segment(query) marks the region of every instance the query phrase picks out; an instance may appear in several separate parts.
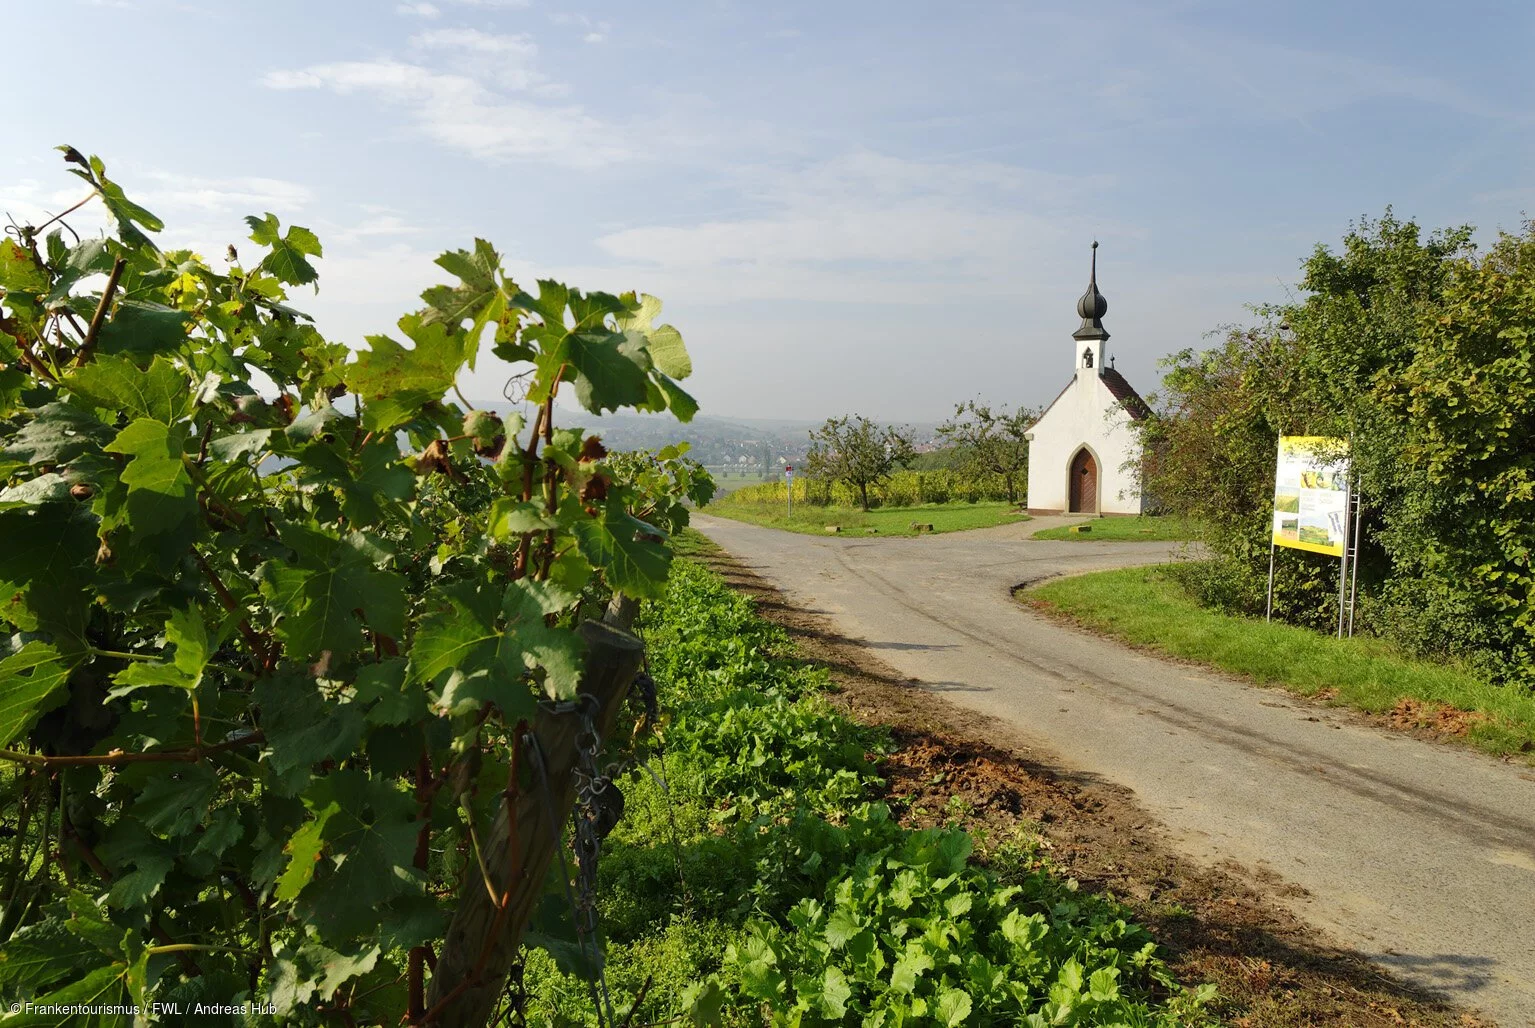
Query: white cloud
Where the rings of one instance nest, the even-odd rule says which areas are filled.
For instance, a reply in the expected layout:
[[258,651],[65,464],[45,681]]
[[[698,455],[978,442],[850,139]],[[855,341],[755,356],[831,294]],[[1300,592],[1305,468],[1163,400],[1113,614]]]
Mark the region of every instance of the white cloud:
[[212,213],[260,213],[266,211],[278,212],[284,220],[293,213],[306,207],[312,200],[312,194],[308,188],[298,183],[279,179],[256,177],[216,179],[156,171],[143,177],[148,180],[147,188],[141,188],[134,198],[152,209],[158,206],[177,211]]
[[[576,105],[546,106],[512,98],[470,76],[437,72],[423,65],[390,59],[324,64],[296,70],[277,70],[264,77],[264,85],[278,90],[325,89],[344,95],[366,93],[405,110],[421,133],[445,145],[487,160],[543,160],[570,166],[595,166],[624,158],[629,152],[615,144],[595,142],[609,135],[602,124]],[[542,76],[526,68],[521,73],[498,77],[498,85],[516,92],[542,81]]]
[[396,8],[396,12],[403,15],[414,16],[429,19],[434,19],[440,16],[441,12],[437,6],[431,3],[399,3]]
[[531,37],[525,34],[493,34],[471,29],[458,28],[426,31],[413,36],[411,41],[414,46],[436,49],[459,49],[501,56],[509,55],[531,60],[537,53],[537,47]]
[[596,244],[613,258],[650,276],[659,274],[697,297],[701,281],[729,296],[809,299],[902,298],[910,303],[936,300],[928,289],[971,294],[1009,290],[1046,269],[1069,244],[1080,199],[1108,181],[1048,175],[989,162],[948,163],[904,159],[867,151],[858,151],[789,172],[761,172],[741,184],[754,209],[738,217],[687,224],[631,227],[601,236]]
[[582,36],[584,42],[591,44],[605,42],[612,28],[612,23],[607,20],[597,20],[585,14],[572,12],[557,12],[550,15],[550,19],[554,24],[578,27],[588,30]]
[[456,70],[483,82],[492,82],[499,87],[515,91],[537,90],[541,95],[559,94],[565,88],[553,83],[535,67],[539,47],[527,34],[498,34],[463,28],[424,31],[411,37],[410,44],[413,50],[422,54],[452,53]]

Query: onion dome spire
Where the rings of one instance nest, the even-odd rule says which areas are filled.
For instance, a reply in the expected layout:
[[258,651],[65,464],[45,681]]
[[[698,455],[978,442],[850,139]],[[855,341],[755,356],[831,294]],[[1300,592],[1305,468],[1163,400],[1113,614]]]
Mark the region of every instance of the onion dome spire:
[[1073,334],[1073,338],[1080,340],[1108,340],[1109,334],[1102,325],[1101,319],[1108,309],[1107,301],[1099,291],[1096,282],[1096,251],[1099,243],[1095,240],[1092,244],[1092,262],[1089,285],[1077,304],[1077,313],[1082,319],[1081,325]]

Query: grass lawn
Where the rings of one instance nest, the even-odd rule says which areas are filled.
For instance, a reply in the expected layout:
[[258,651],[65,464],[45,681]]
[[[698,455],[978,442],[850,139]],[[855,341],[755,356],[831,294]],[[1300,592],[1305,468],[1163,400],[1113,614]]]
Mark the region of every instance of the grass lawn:
[[[1090,629],[1128,643],[1367,712],[1392,715],[1396,723],[1441,729],[1489,752],[1528,759],[1535,746],[1535,697],[1514,689],[1496,687],[1461,667],[1411,658],[1385,640],[1363,637],[1341,640],[1306,629],[1250,618],[1229,616],[1200,607],[1164,568],[1145,567],[1087,574],[1052,581],[1019,594],[1024,603],[1047,614],[1066,617]],[[1440,709],[1438,705],[1474,713],[1468,716]]]
[[1029,520],[1016,506],[1003,502],[954,503],[892,508],[879,508],[866,512],[854,508],[796,505],[791,520],[781,504],[752,504],[733,502],[727,496],[707,505],[702,512],[774,528],[806,534],[825,535],[827,526],[839,526],[843,535],[913,536],[919,534],[910,527],[912,523],[932,524],[934,534],[1007,524]]
[[1089,532],[1072,532],[1069,525],[1039,530],[1030,537],[1037,540],[1105,541],[1176,541],[1196,539],[1196,525],[1188,519],[1176,516],[1137,516],[1133,517],[1100,517],[1083,523],[1091,528]]
[[727,494],[732,491],[744,486],[761,484],[766,481],[776,480],[771,478],[765,479],[760,472],[729,472],[710,472],[716,487]]

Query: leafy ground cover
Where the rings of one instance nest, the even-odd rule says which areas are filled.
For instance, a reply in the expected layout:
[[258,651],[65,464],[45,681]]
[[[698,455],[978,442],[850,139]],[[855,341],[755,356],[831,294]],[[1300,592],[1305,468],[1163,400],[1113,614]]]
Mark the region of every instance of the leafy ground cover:
[[709,506],[708,513],[765,526],[805,534],[824,535],[829,526],[838,526],[843,534],[861,535],[910,536],[921,534],[911,527],[913,523],[932,524],[934,534],[1023,522],[1030,519],[1015,506],[1006,502],[946,503],[872,509],[867,512],[848,506],[819,506],[797,503],[791,517],[782,501],[770,503],[744,502],[727,495]]
[[1084,522],[1091,530],[1086,532],[1073,532],[1070,526],[1061,526],[1036,531],[1029,537],[1036,540],[1098,541],[1179,541],[1197,539],[1197,525],[1189,519],[1175,516],[1139,516],[1135,517],[1109,517],[1097,518]]
[[1397,726],[1459,738],[1491,753],[1525,755],[1535,749],[1535,696],[1515,688],[1497,686],[1461,666],[1413,658],[1389,640],[1363,636],[1342,640],[1304,628],[1225,614],[1201,606],[1167,567],[1144,567],[1080,575],[1048,582],[1022,593],[1023,603],[1134,645],[1252,678],[1256,681],[1384,717]]
[[[827,701],[828,671],[797,658],[785,633],[757,616],[751,603],[697,563],[677,565],[666,596],[645,613],[647,640],[662,706],[670,712],[648,764],[625,780],[626,812],[604,848],[598,901],[607,936],[607,979],[619,1014],[637,1005],[634,1024],[690,1015],[700,1023],[796,1025],[1161,1025],[1203,1023],[1211,990],[1186,990],[1173,981],[1147,932],[1109,900],[1088,895],[1035,860],[1026,842],[1010,840],[990,850],[987,866],[973,859],[977,840],[951,823],[913,828],[886,805],[879,761],[895,747],[888,732],[856,723]],[[587,983],[555,946],[530,953],[524,976],[528,1023],[571,1025],[593,1023]]]

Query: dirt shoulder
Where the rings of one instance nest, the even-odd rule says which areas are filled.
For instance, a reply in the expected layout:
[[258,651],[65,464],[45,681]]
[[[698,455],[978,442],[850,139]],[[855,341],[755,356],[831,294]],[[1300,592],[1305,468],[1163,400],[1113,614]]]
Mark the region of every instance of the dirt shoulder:
[[1091,891],[1107,893],[1125,903],[1154,934],[1176,974],[1186,983],[1214,982],[1220,990],[1219,1013],[1236,1026],[1461,1026],[1489,1025],[1399,982],[1358,955],[1331,946],[1278,902],[1286,885],[1258,877],[1236,865],[1205,867],[1175,851],[1160,825],[1137,805],[1128,791],[1086,775],[1051,766],[1047,757],[1023,744],[1005,723],[961,708],[901,676],[859,644],[837,633],[825,618],[796,609],[766,583],[726,555],[701,558],[739,590],[756,598],[760,614],[788,630],[807,659],[830,670],[841,690],[833,700],[861,721],[892,726],[899,748],[883,765],[892,804],[915,821],[961,810],[960,823],[995,840],[1022,830],[1038,835],[1049,862]]

